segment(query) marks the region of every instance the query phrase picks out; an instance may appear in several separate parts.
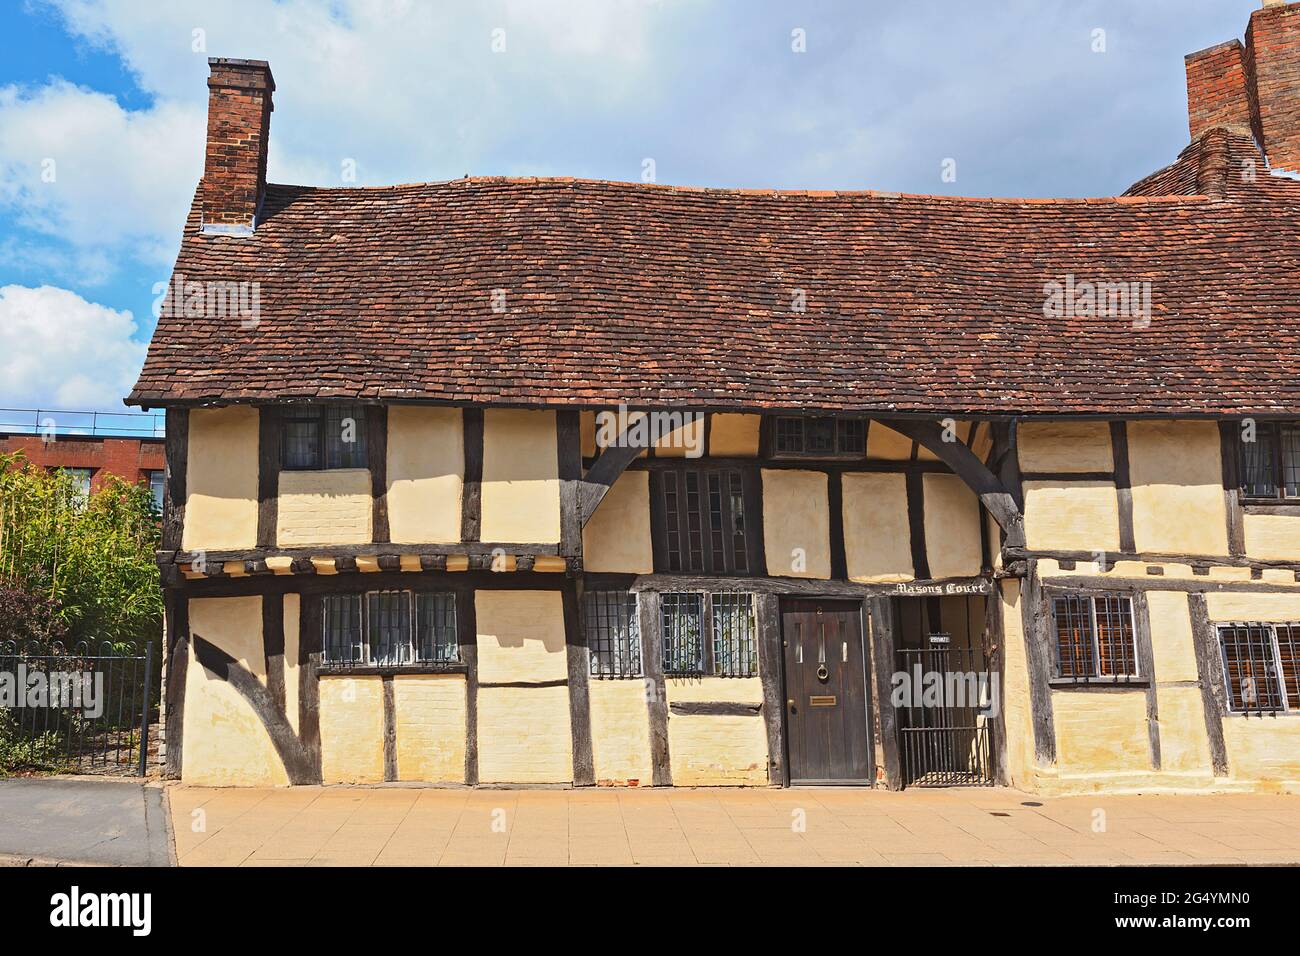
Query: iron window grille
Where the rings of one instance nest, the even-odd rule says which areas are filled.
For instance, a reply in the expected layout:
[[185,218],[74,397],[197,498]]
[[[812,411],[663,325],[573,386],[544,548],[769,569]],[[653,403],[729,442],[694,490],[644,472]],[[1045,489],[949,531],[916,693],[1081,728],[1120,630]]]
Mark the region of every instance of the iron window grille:
[[623,591],[589,591],[584,594],[583,623],[589,654],[591,676],[603,679],[633,678],[642,676],[640,633],[637,598],[635,593]]
[[294,406],[282,412],[282,468],[286,470],[323,470],[361,468],[367,467],[366,406],[351,404],[341,405]]
[[323,664],[329,667],[391,667],[453,665],[461,662],[456,632],[455,595],[450,593],[388,590],[362,594],[328,595],[323,598]]
[[866,423],[863,419],[824,417],[777,416],[774,421],[773,434],[773,450],[777,457],[835,458],[842,457],[861,457],[865,455]]
[[672,676],[754,677],[757,673],[755,634],[756,626],[752,594],[736,592],[705,593],[701,592],[663,593],[660,597],[660,615],[665,675]]
[[670,467],[652,471],[652,492],[659,507],[653,510],[658,560],[662,570],[670,572],[723,573],[749,574],[754,563],[750,550],[752,543],[747,524],[746,501],[752,493],[747,487],[754,479],[743,470],[682,467]]
[[1254,442],[1241,441],[1241,491],[1245,497],[1259,499],[1289,499],[1300,498],[1300,422],[1257,422]]
[[1056,678],[1081,681],[1093,680],[1120,681],[1133,680],[1139,678],[1133,610],[1131,598],[1123,595],[1099,594],[1095,595],[1067,595],[1054,598],[1054,615],[1056,634]]
[[1236,713],[1286,713],[1300,709],[1300,623],[1271,624],[1267,623],[1233,623],[1218,626],[1218,634],[1224,669],[1228,709]]

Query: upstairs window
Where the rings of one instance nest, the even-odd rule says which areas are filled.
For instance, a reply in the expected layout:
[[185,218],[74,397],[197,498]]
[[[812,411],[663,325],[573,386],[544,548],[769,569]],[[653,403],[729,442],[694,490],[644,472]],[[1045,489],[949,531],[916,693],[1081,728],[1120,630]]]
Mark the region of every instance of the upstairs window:
[[705,593],[662,593],[660,601],[660,621],[663,644],[663,663],[665,675],[672,676],[752,677],[757,675],[756,628],[752,594],[735,592]]
[[354,404],[332,405],[294,406],[281,413],[283,441],[281,465],[284,470],[316,470],[367,468],[366,406]]
[[455,664],[460,663],[454,597],[451,593],[390,590],[346,595],[328,595],[323,598],[323,661],[327,667],[392,667]]
[[792,416],[779,416],[774,420],[773,447],[776,457],[830,458],[861,457],[865,454],[866,422],[861,419],[823,417],[815,418]]
[[676,466],[654,470],[651,475],[652,519],[658,571],[721,574],[726,573],[749,574],[754,565],[753,542],[747,523],[746,500],[753,495],[754,474],[740,469],[716,469]]
[[1300,422],[1256,422],[1255,442],[1241,441],[1241,470],[1243,495],[1248,498],[1281,499],[1300,498]]
[[1300,710],[1300,623],[1271,624],[1267,623],[1236,623],[1219,626],[1218,633],[1223,663],[1229,711],[1239,713],[1273,713]]
[[1094,679],[1119,681],[1139,677],[1138,670],[1132,603],[1127,595],[1068,595],[1055,598],[1053,607],[1056,633],[1056,664],[1055,675],[1058,679],[1089,680]]

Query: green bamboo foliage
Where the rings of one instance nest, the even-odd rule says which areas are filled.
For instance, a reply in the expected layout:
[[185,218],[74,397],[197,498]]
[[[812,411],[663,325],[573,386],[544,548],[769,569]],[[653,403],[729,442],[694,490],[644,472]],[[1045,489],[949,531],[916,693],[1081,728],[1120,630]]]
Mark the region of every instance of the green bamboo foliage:
[[71,640],[143,644],[158,637],[161,628],[162,598],[154,555],[160,540],[159,519],[148,487],[109,477],[101,489],[87,498],[72,477],[33,466],[20,453],[0,456],[0,586],[17,588],[55,600]]

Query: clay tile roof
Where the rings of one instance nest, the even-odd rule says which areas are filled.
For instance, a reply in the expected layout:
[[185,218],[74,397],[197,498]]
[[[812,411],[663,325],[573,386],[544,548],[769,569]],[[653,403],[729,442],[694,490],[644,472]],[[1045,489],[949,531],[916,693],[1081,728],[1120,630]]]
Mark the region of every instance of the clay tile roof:
[[[891,413],[1184,415],[1300,414],[1300,184],[1270,176],[1260,161],[1256,182],[1241,183],[1239,162],[1258,151],[1241,133],[1211,130],[1169,167],[1135,185],[1125,197],[1062,201],[980,200],[849,192],[691,189],[579,180],[485,178],[381,188],[331,189],[270,185],[256,234],[248,239],[200,235],[195,197],[175,271],[188,282],[258,282],[259,319],[163,312],[131,403],[155,405],[326,397],[536,406],[663,405],[746,410],[794,408]],[[1150,283],[1151,318],[1044,315],[1045,284],[1073,281]]]

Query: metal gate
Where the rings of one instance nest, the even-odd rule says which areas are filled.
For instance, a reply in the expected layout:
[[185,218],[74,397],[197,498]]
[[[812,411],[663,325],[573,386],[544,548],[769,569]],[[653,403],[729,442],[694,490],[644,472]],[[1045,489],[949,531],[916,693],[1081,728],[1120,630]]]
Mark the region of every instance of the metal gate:
[[149,725],[155,705],[152,644],[146,644],[142,653],[133,645],[79,642],[67,647],[62,642],[6,642],[0,644],[0,742],[8,769],[146,775],[149,750]]
[[901,649],[896,652],[898,668],[907,677],[902,686],[907,691],[898,712],[900,761],[904,786],[938,787],[955,786],[992,786],[989,707],[1001,705],[992,685],[988,663],[980,648],[953,648],[941,640],[948,635],[930,635],[931,646],[923,649]]

